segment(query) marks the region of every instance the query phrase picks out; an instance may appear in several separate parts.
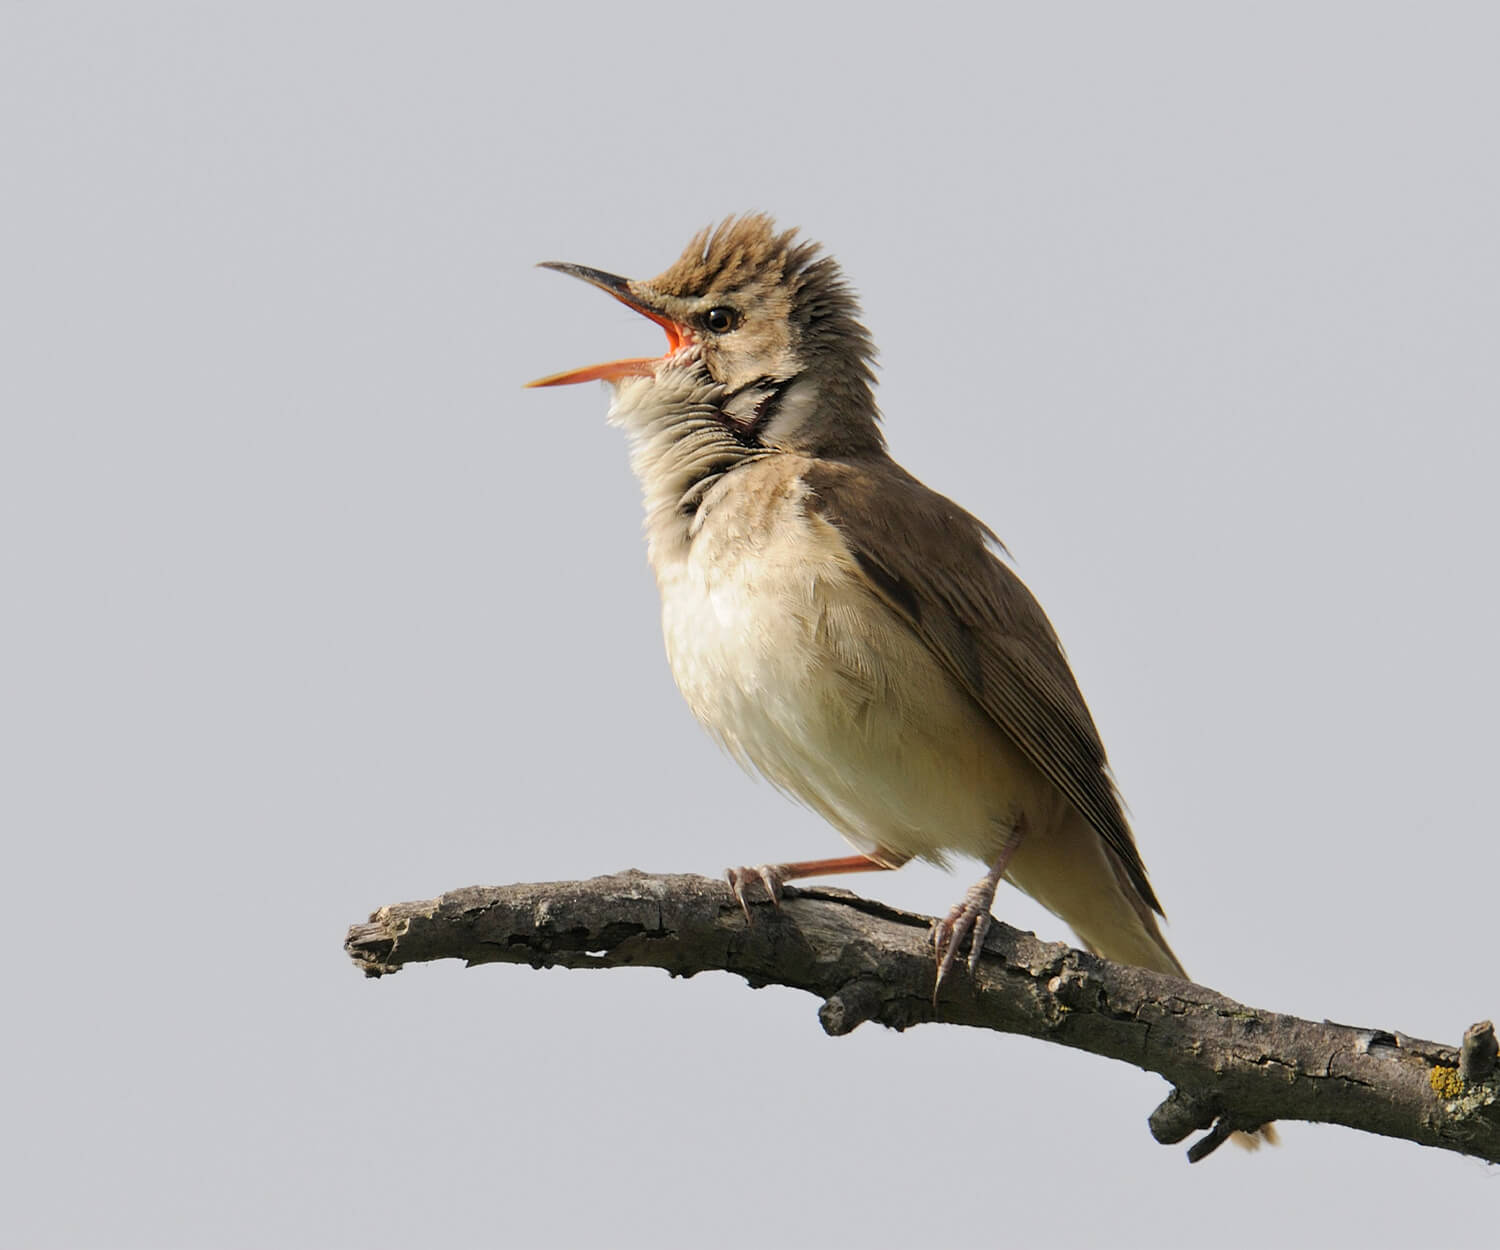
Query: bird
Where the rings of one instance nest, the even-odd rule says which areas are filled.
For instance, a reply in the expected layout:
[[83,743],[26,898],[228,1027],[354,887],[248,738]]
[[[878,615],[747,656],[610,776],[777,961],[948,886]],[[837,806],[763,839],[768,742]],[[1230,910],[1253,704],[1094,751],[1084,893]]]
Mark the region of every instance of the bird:
[[695,717],[741,763],[823,816],[854,847],[854,855],[728,869],[728,885],[749,919],[749,895],[761,887],[779,904],[784,883],[808,877],[898,868],[916,858],[943,866],[956,856],[981,861],[988,871],[932,929],[938,991],[967,943],[970,974],[977,970],[999,884],[1007,880],[1066,923],[1089,951],[1108,959],[1187,978],[1160,928],[1163,910],[1149,879],[1095,725],[1053,626],[987,525],[901,468],[889,453],[875,397],[875,348],[852,287],[822,246],[756,212],[730,217],[694,236],[678,259],[655,279],[633,280],[583,265],[546,261],[542,266],[590,283],[663,328],[668,345],[661,356],[613,361],[539,378],[532,388],[605,380],[613,389],[607,420],[625,431],[643,495],[648,556],[659,588],[666,652],[676,683]]

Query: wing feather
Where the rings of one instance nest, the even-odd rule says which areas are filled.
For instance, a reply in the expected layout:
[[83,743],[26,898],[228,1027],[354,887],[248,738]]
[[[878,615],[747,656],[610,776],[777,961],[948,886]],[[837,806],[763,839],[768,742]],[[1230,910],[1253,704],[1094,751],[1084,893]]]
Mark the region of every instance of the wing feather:
[[1132,884],[1153,910],[1161,913],[1110,774],[1103,744],[1055,633],[1036,599],[1013,571],[990,548],[999,542],[981,522],[883,457],[852,462],[817,460],[806,471],[810,507],[839,529],[873,592],[902,618],[990,718],[1060,790],[1116,854]]

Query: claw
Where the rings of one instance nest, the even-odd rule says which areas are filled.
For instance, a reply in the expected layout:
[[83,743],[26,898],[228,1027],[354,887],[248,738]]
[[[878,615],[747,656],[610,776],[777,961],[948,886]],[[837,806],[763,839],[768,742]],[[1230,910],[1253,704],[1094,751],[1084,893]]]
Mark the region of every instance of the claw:
[[773,905],[780,906],[784,893],[783,886],[784,878],[782,865],[767,864],[756,867],[739,867],[726,869],[725,877],[735,898],[741,907],[748,922],[751,916],[747,894],[748,888],[757,883],[762,885]]
[[733,896],[738,901],[748,923],[750,917],[749,907],[745,892],[744,868],[730,868],[725,870],[725,877]]

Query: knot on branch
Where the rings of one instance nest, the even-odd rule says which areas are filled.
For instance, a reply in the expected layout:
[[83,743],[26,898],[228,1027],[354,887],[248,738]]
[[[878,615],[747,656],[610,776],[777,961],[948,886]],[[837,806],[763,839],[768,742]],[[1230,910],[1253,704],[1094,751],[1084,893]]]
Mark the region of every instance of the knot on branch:
[[878,1018],[884,1002],[884,996],[880,983],[872,978],[860,978],[845,985],[825,1001],[818,1012],[820,1022],[826,1034],[836,1037],[846,1035],[865,1022]]
[[1274,1145],[1278,1138],[1271,1127],[1258,1124],[1246,1124],[1224,1109],[1221,1099],[1209,1090],[1186,1091],[1176,1087],[1151,1114],[1147,1123],[1157,1143],[1168,1145],[1178,1143],[1194,1131],[1208,1129],[1208,1133],[1187,1150],[1189,1163],[1196,1163],[1207,1157],[1227,1141],[1239,1135],[1240,1144],[1249,1149],[1257,1149],[1264,1141]]
[[1174,1087],[1170,1094],[1149,1116],[1148,1123],[1151,1134],[1159,1144],[1168,1145],[1179,1143],[1192,1132],[1210,1128],[1221,1115],[1222,1107],[1217,1097],[1207,1091],[1187,1091]]

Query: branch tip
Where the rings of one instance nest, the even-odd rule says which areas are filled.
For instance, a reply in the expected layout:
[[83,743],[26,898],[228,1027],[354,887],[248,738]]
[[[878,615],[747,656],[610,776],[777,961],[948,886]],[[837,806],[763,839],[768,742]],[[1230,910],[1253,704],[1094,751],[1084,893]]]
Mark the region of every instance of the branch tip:
[[1228,1141],[1235,1131],[1230,1124],[1228,1116],[1220,1116],[1206,1135],[1191,1146],[1186,1153],[1189,1164],[1199,1163]]
[[1493,1023],[1487,1019],[1473,1025],[1465,1032],[1460,1053],[1459,1074],[1465,1084],[1479,1083],[1487,1079],[1495,1070],[1500,1048]]

